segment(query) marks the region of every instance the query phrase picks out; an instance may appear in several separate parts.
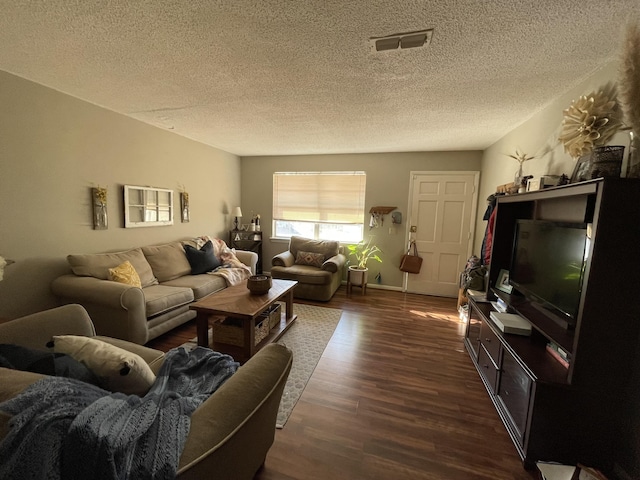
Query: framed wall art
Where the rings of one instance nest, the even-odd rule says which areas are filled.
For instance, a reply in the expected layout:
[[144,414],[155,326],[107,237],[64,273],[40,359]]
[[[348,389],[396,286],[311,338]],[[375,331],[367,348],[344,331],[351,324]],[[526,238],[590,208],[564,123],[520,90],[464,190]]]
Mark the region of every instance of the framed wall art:
[[108,229],[107,199],[107,188],[98,186],[99,187],[91,188],[92,203],[93,209],[93,228],[96,230],[101,230]]
[[160,226],[173,225],[174,204],[173,203],[173,190],[160,188],[126,185],[124,185],[124,194],[125,228]]
[[189,198],[189,194],[185,191],[180,192],[181,215],[181,223],[187,223],[190,221]]

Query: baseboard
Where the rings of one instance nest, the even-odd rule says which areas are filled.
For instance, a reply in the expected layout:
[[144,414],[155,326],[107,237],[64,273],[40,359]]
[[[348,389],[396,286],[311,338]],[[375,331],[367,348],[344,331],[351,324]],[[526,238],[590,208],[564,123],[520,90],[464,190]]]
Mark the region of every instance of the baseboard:
[[[403,287],[386,285],[374,283],[367,283],[367,288],[370,289],[378,289],[385,290],[396,291],[403,292],[402,288]],[[267,271],[263,270],[263,274],[271,275],[269,270]],[[340,283],[345,286],[346,286],[347,283],[345,279]]]
[[[393,286],[381,284],[373,283],[367,283],[367,289],[377,289],[395,291],[402,291],[402,287]],[[346,286],[347,282],[346,281],[342,281],[342,285]]]
[[[367,283],[367,288],[370,289],[377,289],[395,291],[402,291],[402,287],[392,286],[380,284],[377,284]],[[343,283],[346,285],[346,282]]]

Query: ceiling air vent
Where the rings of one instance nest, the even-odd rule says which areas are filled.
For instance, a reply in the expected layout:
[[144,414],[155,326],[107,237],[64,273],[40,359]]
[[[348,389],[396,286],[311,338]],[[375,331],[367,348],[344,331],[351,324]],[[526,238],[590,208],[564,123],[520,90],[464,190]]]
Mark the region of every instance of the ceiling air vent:
[[376,52],[429,46],[433,33],[433,29],[426,30],[395,34],[382,37],[373,37],[369,39],[371,49]]

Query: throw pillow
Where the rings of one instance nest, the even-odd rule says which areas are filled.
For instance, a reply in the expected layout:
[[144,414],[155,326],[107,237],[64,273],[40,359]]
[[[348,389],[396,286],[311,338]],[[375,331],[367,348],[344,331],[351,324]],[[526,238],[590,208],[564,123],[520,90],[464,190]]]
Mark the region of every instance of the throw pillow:
[[140,288],[141,288],[141,281],[139,276],[137,272],[131,263],[128,260],[114,268],[109,268],[109,276],[110,280]]
[[211,241],[207,241],[200,250],[190,245],[186,244],[184,245],[184,249],[191,268],[191,274],[193,275],[202,274],[211,271],[220,266],[220,262],[213,252],[213,245]]
[[320,253],[307,252],[303,251],[298,251],[296,258],[295,263],[299,265],[307,265],[314,266],[320,268],[324,262],[324,255]]
[[138,355],[94,338],[70,335],[53,336],[53,348],[56,353],[64,353],[85,364],[98,378],[100,386],[109,391],[142,396],[146,393],[154,382],[156,377],[146,362]]

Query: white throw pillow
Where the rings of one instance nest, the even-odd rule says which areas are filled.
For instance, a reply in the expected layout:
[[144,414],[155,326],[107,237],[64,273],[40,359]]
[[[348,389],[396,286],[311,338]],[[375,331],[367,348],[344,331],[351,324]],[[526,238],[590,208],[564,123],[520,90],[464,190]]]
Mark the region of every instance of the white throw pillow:
[[88,337],[69,335],[53,336],[54,352],[66,354],[78,361],[83,363],[98,377],[101,387],[109,391],[142,396],[147,393],[156,378],[149,366],[139,355],[99,340]]

